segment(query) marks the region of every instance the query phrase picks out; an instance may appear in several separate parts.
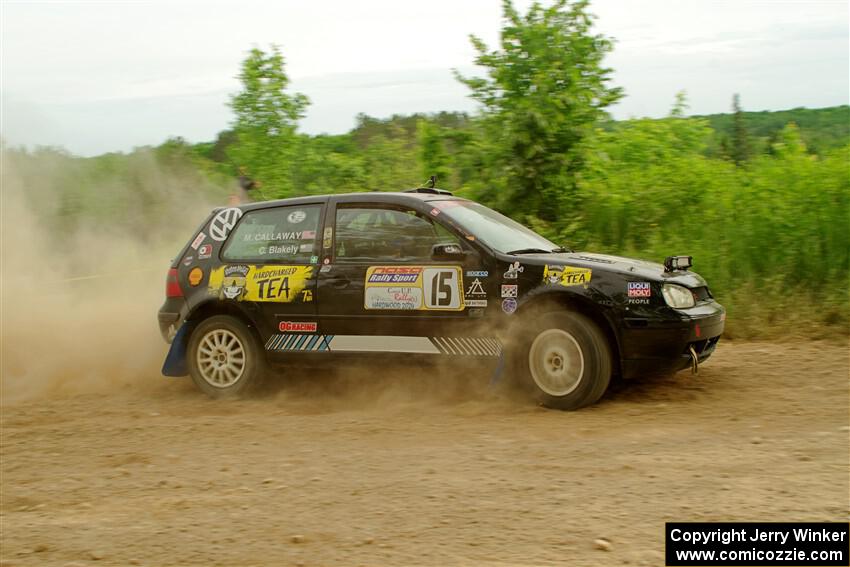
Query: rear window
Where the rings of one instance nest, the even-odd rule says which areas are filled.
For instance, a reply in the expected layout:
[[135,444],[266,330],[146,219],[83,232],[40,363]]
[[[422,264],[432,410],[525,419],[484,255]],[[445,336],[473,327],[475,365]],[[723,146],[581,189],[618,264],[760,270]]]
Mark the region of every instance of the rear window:
[[231,234],[222,254],[223,259],[231,261],[251,261],[293,263],[312,263],[317,261],[317,232],[319,224],[321,205],[309,205],[305,206],[291,206],[247,212]]

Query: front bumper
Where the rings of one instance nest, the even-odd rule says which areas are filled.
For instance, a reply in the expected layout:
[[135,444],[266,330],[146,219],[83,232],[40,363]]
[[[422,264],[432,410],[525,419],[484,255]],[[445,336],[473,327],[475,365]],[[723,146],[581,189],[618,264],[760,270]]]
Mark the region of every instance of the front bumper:
[[709,301],[687,310],[671,310],[676,316],[656,319],[642,318],[625,318],[621,333],[621,350],[622,374],[625,379],[639,376],[674,372],[689,366],[691,359],[690,349],[693,348],[700,363],[708,359],[715,350],[725,326],[725,309],[719,304],[713,301]]

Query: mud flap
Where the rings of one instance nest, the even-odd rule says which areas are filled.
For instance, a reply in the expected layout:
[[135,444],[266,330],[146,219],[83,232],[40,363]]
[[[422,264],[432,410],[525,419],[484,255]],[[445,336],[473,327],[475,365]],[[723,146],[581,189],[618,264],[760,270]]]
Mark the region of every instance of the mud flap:
[[164,362],[162,369],[163,376],[178,377],[182,377],[188,375],[188,370],[186,362],[186,352],[188,340],[188,326],[184,323],[177,331],[171,343],[171,346]]

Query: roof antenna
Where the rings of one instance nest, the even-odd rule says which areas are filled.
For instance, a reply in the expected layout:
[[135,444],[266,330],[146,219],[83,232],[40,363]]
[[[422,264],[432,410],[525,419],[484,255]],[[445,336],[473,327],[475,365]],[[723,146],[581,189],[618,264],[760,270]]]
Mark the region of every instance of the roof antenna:
[[427,182],[427,187],[430,188],[435,188],[437,180],[437,177],[434,175],[432,175]]

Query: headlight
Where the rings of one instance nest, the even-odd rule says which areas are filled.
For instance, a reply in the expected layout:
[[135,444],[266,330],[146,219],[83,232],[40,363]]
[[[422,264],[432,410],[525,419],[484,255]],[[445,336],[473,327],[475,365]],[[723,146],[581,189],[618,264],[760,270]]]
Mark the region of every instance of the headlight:
[[692,307],[695,305],[695,299],[693,293],[687,288],[682,286],[671,284],[664,284],[662,288],[662,293],[667,305],[673,308],[680,309]]

